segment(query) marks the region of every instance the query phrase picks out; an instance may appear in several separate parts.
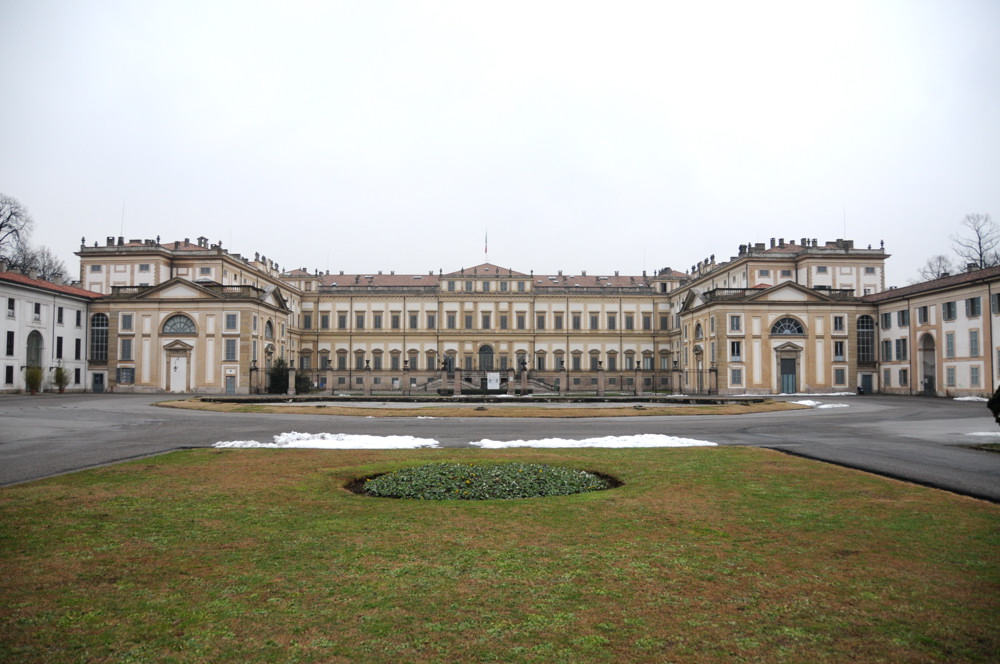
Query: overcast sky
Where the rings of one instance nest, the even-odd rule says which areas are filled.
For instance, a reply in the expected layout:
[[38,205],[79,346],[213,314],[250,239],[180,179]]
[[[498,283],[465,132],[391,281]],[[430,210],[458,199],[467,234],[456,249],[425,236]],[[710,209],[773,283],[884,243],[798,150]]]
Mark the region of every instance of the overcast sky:
[[904,285],[932,254],[946,252],[966,213],[1000,214],[1000,2],[993,0],[773,2],[380,2],[252,2],[68,0],[0,1],[0,90],[0,190],[22,201],[37,221],[33,241],[51,247],[76,274],[79,239],[206,237],[246,256],[260,251],[283,267],[355,272],[453,270],[483,262],[487,230],[490,262],[527,272],[638,273],[667,266],[683,270],[714,253],[719,261],[736,254],[738,244],[772,238],[854,239],[858,246],[886,244],[889,284]]

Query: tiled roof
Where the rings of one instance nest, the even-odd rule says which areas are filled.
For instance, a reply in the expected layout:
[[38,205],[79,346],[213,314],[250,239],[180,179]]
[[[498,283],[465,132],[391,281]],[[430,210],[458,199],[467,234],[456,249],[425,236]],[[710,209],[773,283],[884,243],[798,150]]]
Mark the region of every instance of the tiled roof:
[[0,272],[0,281],[6,281],[32,287],[82,298],[94,299],[103,297],[102,294],[80,288],[55,283],[38,279],[34,279],[22,274],[10,272]]
[[436,286],[440,283],[437,275],[413,275],[391,274],[325,274],[320,276],[322,286],[334,287],[355,287],[362,286],[385,287],[428,286]]
[[453,277],[458,278],[472,276],[499,276],[528,277],[529,275],[489,263],[483,263],[483,264],[444,274],[443,277]]
[[863,302],[880,302],[907,297],[927,292],[957,287],[979,281],[1000,278],[1000,266],[994,266],[939,278],[899,288],[894,288],[862,297]]

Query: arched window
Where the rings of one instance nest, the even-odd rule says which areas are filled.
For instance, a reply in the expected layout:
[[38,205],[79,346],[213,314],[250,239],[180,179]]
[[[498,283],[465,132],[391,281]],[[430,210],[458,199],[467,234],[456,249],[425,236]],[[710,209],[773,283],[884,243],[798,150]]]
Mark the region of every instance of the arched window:
[[106,362],[108,357],[108,338],[109,320],[106,314],[100,313],[92,316],[90,330],[90,360],[98,362]]
[[265,323],[264,333],[265,339],[274,339],[274,329],[273,324],[270,320]]
[[875,327],[874,318],[864,314],[857,319],[857,361],[860,363],[875,363]]
[[43,341],[41,333],[36,330],[32,330],[27,337],[27,366],[39,367],[42,363],[42,351]]
[[181,314],[177,314],[167,319],[163,326],[163,333],[171,335],[182,334],[196,334],[196,328],[194,322],[187,316]]
[[480,347],[478,355],[479,370],[484,371],[493,371],[494,365],[494,351],[491,345],[484,345]]
[[703,337],[703,329],[701,324],[697,323],[695,327],[695,333],[694,338],[697,339],[702,339]]
[[772,325],[771,331],[771,335],[804,335],[804,330],[800,322],[790,317],[786,317],[778,320]]

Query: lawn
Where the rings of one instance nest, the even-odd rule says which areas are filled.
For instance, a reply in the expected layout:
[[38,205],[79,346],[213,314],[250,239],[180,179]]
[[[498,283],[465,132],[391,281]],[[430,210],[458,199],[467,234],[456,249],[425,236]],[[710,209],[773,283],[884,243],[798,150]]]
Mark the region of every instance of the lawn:
[[[1000,643],[1000,508],[995,505],[760,449],[723,447],[666,449],[332,451],[322,450],[194,450],[0,489],[0,662],[843,662],[996,662]],[[550,498],[503,501],[415,501],[364,497],[344,489],[351,480],[430,461],[547,463],[613,475],[625,484],[613,490]]]

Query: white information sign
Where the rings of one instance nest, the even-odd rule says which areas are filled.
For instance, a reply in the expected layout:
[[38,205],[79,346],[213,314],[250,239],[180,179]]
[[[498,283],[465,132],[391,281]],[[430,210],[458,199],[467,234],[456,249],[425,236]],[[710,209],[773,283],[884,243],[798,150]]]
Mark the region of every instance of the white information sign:
[[500,390],[500,372],[487,372],[487,389],[492,390]]

